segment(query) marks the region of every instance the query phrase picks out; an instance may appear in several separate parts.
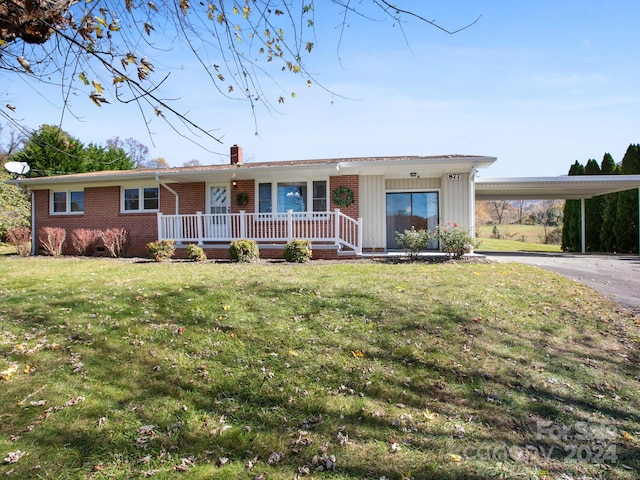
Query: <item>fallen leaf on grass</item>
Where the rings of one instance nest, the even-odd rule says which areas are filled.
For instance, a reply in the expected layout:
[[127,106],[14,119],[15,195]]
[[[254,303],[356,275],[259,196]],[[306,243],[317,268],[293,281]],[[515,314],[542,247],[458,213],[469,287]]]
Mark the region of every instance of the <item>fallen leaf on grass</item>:
[[450,452],[449,456],[451,460],[457,463],[462,462],[463,460],[463,459],[460,455],[451,453]]
[[8,381],[14,373],[18,370],[18,366],[17,363],[11,363],[6,369],[1,372],[0,371],[0,376],[3,380]]
[[365,356],[363,352],[360,350],[354,350],[356,351],[351,351],[351,355],[355,358],[362,358]]
[[427,408],[425,412],[423,412],[423,416],[428,420],[432,420],[436,418],[439,415],[437,414],[438,413],[432,412],[428,409]]
[[9,464],[16,463],[20,458],[26,454],[26,452],[23,452],[19,450],[18,450],[14,452],[9,452],[8,456],[3,459],[4,464]]
[[624,431],[623,434],[624,439],[630,442],[634,442],[635,441],[634,437],[630,434],[628,432]]

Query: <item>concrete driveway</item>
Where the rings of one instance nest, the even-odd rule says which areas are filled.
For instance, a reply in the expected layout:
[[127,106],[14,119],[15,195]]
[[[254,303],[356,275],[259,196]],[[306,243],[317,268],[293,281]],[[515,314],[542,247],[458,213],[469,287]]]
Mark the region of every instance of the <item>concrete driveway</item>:
[[609,297],[623,306],[640,312],[640,256],[580,254],[566,253],[532,253],[510,252],[476,252],[485,255],[487,259],[500,262],[517,262],[536,266],[556,272],[570,279],[583,283]]

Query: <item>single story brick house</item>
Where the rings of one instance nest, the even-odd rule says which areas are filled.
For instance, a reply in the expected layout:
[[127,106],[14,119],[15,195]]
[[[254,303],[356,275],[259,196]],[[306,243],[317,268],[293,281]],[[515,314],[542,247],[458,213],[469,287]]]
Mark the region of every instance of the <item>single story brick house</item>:
[[[34,255],[42,252],[36,235],[44,227],[63,227],[70,239],[73,229],[92,229],[123,228],[129,231],[131,243],[126,255],[145,256],[147,242],[164,239],[175,240],[177,257],[185,256],[187,244],[195,243],[203,247],[209,258],[228,258],[228,244],[235,239],[254,239],[259,245],[261,258],[280,258],[284,243],[295,238],[310,239],[313,246],[313,258],[332,258],[353,257],[369,252],[387,252],[398,248],[394,233],[413,227],[433,229],[437,226],[455,222],[463,228],[474,231],[475,172],[495,162],[495,157],[461,155],[348,158],[270,162],[243,162],[241,148],[234,144],[231,148],[229,164],[190,167],[110,171],[21,179],[14,182],[32,193],[32,229],[34,233]],[[75,254],[68,240],[63,253]]]

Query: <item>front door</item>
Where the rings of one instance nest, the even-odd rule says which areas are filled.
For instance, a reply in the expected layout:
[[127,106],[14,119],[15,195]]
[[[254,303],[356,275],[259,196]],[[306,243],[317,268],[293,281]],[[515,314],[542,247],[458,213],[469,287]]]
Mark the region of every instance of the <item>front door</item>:
[[229,221],[228,214],[230,211],[228,185],[215,185],[209,187],[209,214],[205,223],[205,236],[209,239],[228,239],[230,235]]
[[[412,227],[418,230],[435,230],[438,224],[438,192],[394,192],[386,194],[387,245],[387,249],[397,249],[402,247],[396,242],[396,232],[402,233],[406,230],[410,230]],[[436,249],[439,247],[436,240],[429,245],[428,249]]]

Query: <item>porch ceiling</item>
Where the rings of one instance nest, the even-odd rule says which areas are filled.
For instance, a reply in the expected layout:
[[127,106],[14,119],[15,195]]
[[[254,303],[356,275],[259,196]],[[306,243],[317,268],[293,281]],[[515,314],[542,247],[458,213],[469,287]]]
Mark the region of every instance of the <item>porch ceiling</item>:
[[592,197],[625,190],[640,188],[640,175],[580,175],[576,176],[540,177],[486,178],[477,178],[475,182],[475,200],[513,200],[524,199],[528,200],[549,199],[579,199]]

